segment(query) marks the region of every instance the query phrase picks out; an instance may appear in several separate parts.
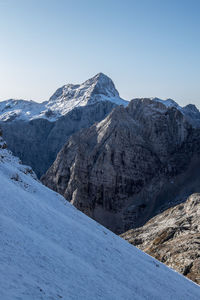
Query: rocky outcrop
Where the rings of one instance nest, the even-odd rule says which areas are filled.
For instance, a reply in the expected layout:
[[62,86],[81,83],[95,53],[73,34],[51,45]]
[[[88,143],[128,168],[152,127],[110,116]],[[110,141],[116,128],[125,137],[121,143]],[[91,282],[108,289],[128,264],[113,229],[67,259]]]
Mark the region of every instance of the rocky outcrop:
[[183,113],[177,108],[173,106],[168,107],[161,102],[149,99],[133,99],[126,108],[121,106],[114,109],[108,117],[99,123],[71,137],[59,153],[55,161],[42,179],[43,183],[61,194],[79,209],[116,233],[121,233],[131,228],[142,225],[156,213],[186,198],[192,192],[200,192],[200,180],[198,175],[200,163],[200,145],[199,141],[200,133],[198,128],[194,128]]
[[192,194],[185,203],[177,205],[154,217],[143,226],[136,229],[132,229],[121,235],[121,237],[157,259],[171,267],[199,284],[200,284],[200,222],[199,224],[200,216],[200,193],[196,194]]
[[3,140],[2,135],[2,131],[0,127],[0,149],[6,149],[7,147],[6,142]]
[[13,154],[19,157],[23,163],[31,166],[39,178],[44,174],[54,161],[57,154],[72,134],[82,129],[90,126],[96,122],[98,122],[105,118],[116,105],[114,103],[107,101],[103,101],[89,106],[78,107],[70,111],[67,115],[60,118],[54,122],[51,122],[46,119],[41,118],[32,120],[28,122],[21,120],[10,122],[0,122],[3,132],[4,139],[7,141],[8,148],[12,150]]

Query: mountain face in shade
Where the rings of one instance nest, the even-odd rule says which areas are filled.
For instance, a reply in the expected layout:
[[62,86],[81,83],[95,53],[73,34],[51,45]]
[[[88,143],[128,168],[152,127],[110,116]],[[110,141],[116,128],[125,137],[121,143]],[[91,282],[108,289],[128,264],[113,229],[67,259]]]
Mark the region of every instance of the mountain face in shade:
[[132,229],[120,236],[142,250],[186,276],[200,285],[200,222],[199,224],[200,216],[200,194],[192,194],[187,200],[186,202],[169,209],[154,217],[143,226],[136,229]]
[[117,107],[102,121],[85,130],[72,136],[59,153],[55,161],[42,179],[43,183],[61,194],[79,209],[116,233],[122,233],[129,229],[142,225],[150,218],[161,210],[181,201],[193,192],[200,192],[200,180],[199,176],[200,158],[200,129],[192,124],[184,113],[174,106],[170,107],[158,101],[144,98],[132,100],[127,107]]
[[121,104],[126,106],[128,102],[120,98],[118,92],[115,88],[114,84],[110,78],[101,73],[79,85],[75,85],[69,84],[64,86],[56,91],[49,101],[38,103],[31,101],[15,100],[11,100],[0,102],[0,123],[3,129],[4,137],[9,147],[15,155],[19,156],[23,163],[31,165],[39,178],[44,174],[54,161],[58,152],[72,134],[84,128],[88,128],[93,124],[102,120],[110,113],[115,106]]
[[0,149],[6,149],[7,147],[6,143],[5,142],[2,137],[2,131],[0,128]]
[[200,296],[200,288],[193,283],[131,245],[102,226],[98,224],[77,210],[60,195],[43,186],[37,179],[32,169],[24,165],[6,149],[0,147],[0,223],[1,227],[0,250],[0,292],[2,300],[19,299],[29,300],[38,299],[83,299],[92,300],[96,299],[115,300],[149,299],[162,300],[172,299],[183,300],[191,299],[198,300]]
[[56,122],[51,122],[45,119],[35,119],[28,122],[22,121],[22,120],[10,122],[0,122],[3,132],[4,139],[7,141],[8,147],[12,150],[15,155],[19,156],[23,163],[31,165],[39,178],[43,175],[55,160],[57,154],[71,135],[84,128],[88,128],[96,122],[100,121],[106,117],[116,105],[108,101],[103,101],[95,104],[83,107],[79,107],[75,108],[62,117],[60,117]]
[[189,104],[183,107],[182,107],[176,103],[173,99],[168,99],[164,100],[157,98],[152,98],[152,100],[159,102],[163,104],[167,107],[174,107],[178,109],[185,117],[188,121],[193,127],[197,127],[200,128],[200,113],[196,106],[192,104]]
[[[26,164],[31,165],[39,178],[45,173],[55,160],[58,153],[71,135],[102,120],[118,105],[127,106],[128,102],[120,98],[119,94],[110,78],[102,73],[100,73],[81,84],[67,84],[60,88],[53,94],[49,100],[42,103],[38,103],[33,101],[17,100],[9,100],[0,102],[0,124],[3,128],[4,138],[7,142],[8,146],[13,152],[17,156]],[[167,107],[176,108],[181,112],[193,127],[200,127],[200,114],[196,107],[191,105],[182,108],[172,99],[163,100],[158,98],[153,99]]]

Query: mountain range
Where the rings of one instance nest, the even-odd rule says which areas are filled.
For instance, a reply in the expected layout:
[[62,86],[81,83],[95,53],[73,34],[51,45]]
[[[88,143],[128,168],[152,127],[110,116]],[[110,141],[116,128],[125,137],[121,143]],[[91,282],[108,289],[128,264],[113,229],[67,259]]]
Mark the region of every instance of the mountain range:
[[[48,101],[37,103],[33,101],[17,100],[9,100],[0,102],[0,126],[3,130],[3,136],[7,143],[1,142],[2,152],[7,147],[26,164],[34,169],[30,172],[38,183],[36,176],[41,179],[42,183],[59,194],[81,211],[115,233],[119,234],[133,244],[197,282],[199,261],[198,232],[198,208],[199,203],[196,196],[190,196],[194,193],[200,193],[200,179],[199,175],[200,161],[200,111],[192,104],[182,107],[172,99],[163,100],[158,98],[137,98],[127,101],[121,98],[111,79],[100,73],[81,84],[67,84],[57,90]],[[185,238],[194,245],[190,248],[183,246]],[[172,212],[167,213],[169,208],[178,205]],[[197,203],[191,207],[195,210],[190,209],[190,202]],[[157,235],[162,236],[155,245]],[[165,220],[166,226],[164,228],[161,220]],[[14,181],[20,181],[17,174]],[[157,231],[153,225],[154,221],[157,226]],[[195,201],[185,200],[189,197]],[[174,220],[180,219],[179,224]],[[167,236],[167,241],[162,237]]]
[[[20,100],[12,99],[0,102],[0,125],[3,130],[4,137],[7,142],[9,149],[26,164],[31,165],[39,178],[44,174],[53,163],[58,153],[71,135],[79,131],[84,128],[88,128],[96,122],[100,122],[111,112],[113,108],[119,105],[127,106],[129,102],[121,98],[111,79],[102,73],[100,73],[81,84],[67,84],[60,88],[51,96],[49,100],[39,103],[32,101]],[[157,97],[152,100],[162,103],[167,107],[175,107],[184,115],[193,126],[200,126],[200,114],[197,108],[193,105],[188,105],[182,108],[173,99],[162,100]]]
[[127,107],[118,106],[103,120],[87,129],[81,131],[71,137],[58,154],[53,164],[42,178],[42,182],[54,190],[60,193],[79,209],[105,226],[116,233],[122,233],[132,228],[143,225],[147,220],[163,209],[185,200],[192,192],[200,192],[200,179],[198,175],[200,163],[200,130],[198,126],[194,127],[180,110],[173,106],[169,107],[158,101],[146,99],[133,99]]
[[118,93],[112,81],[105,75],[100,73],[82,84],[78,85],[67,84],[60,88],[51,96],[49,100],[42,103],[20,100],[9,100],[0,102],[0,124],[3,130],[4,137],[7,142],[9,149],[26,164],[31,165],[39,178],[44,174],[54,161],[57,154],[69,137],[69,136],[83,128],[87,128],[96,122],[100,121],[106,117],[117,104],[127,105],[128,102],[120,98]]
[[118,105],[127,105],[128,101],[121,99],[118,92],[115,87],[111,79],[102,73],[100,73],[81,84],[67,84],[56,90],[56,92],[51,96],[49,100],[41,103],[25,100],[10,99],[5,101],[0,102],[0,121],[14,121],[18,120],[29,121],[42,118],[47,120],[53,122],[64,116],[69,112],[75,108],[94,104],[98,102],[109,101]]

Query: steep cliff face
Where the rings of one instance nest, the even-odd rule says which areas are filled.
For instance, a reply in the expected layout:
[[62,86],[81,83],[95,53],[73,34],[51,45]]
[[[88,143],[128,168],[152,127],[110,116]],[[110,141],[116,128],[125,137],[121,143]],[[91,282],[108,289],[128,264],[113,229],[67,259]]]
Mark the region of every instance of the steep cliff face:
[[[59,153],[55,161],[42,179],[44,184],[65,196],[79,209],[105,226],[117,233],[122,233],[129,229],[143,224],[158,211],[164,207],[172,205],[173,201],[179,201],[179,193],[183,186],[182,197],[187,195],[192,190],[200,187],[198,179],[192,187],[193,180],[189,179],[185,185],[188,174],[197,172],[200,164],[199,153],[199,129],[193,127],[182,112],[174,106],[168,107],[159,101],[148,99],[133,99],[127,108],[121,107],[115,108],[109,116],[99,123],[71,137]],[[165,195],[162,192],[166,189],[171,192]],[[170,197],[174,192],[176,194],[172,202]]]
[[127,106],[128,102],[120,98],[119,94],[112,80],[107,76],[102,73],[100,73],[81,84],[67,84],[60,88],[51,96],[49,100],[42,103],[37,103],[33,101],[17,100],[9,100],[0,102],[0,124],[3,128],[4,138],[7,142],[8,146],[13,152],[17,156],[26,164],[31,165],[39,178],[44,174],[51,165],[55,159],[57,154],[68,139],[72,134],[84,128],[88,128],[93,124],[102,120],[110,113],[115,106],[120,105]]
[[184,204],[180,204],[154,217],[143,226],[136,229],[132,229],[120,236],[142,250],[186,276],[200,285],[200,225],[199,221],[200,217],[200,194],[192,194]]
[[105,118],[116,105],[114,103],[107,101],[103,101],[92,105],[83,107],[78,107],[70,111],[67,115],[60,118],[54,123],[42,118],[32,120],[28,122],[21,120],[10,122],[0,122],[3,132],[4,139],[7,141],[7,144],[14,154],[20,158],[24,164],[31,165],[39,178],[44,174],[54,161],[57,154],[68,139],[72,134],[82,129],[90,126],[96,122],[100,121]]

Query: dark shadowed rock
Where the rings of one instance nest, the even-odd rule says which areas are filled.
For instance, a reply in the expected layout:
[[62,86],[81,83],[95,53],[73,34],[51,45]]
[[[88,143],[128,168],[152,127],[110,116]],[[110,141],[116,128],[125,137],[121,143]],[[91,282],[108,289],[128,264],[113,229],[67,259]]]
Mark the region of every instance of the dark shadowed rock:
[[56,160],[42,179],[43,183],[63,195],[79,209],[105,226],[117,233],[122,233],[129,229],[143,224],[156,213],[171,206],[178,201],[182,201],[192,192],[200,192],[200,179],[195,176],[199,172],[200,160],[199,129],[193,128],[181,111],[175,107],[167,107],[162,103],[149,99],[133,99],[127,108],[121,106],[114,109],[108,117],[99,123],[71,137],[59,153]]
[[0,149],[6,149],[7,147],[6,143],[3,139],[2,135],[2,131],[0,127]]
[[103,73],[99,73],[81,84],[67,84],[58,89],[50,98],[49,100],[42,103],[38,103],[33,101],[19,100],[12,99],[0,102],[0,123],[3,129],[4,137],[7,142],[8,146],[16,156],[20,157],[23,163],[31,166],[39,177],[46,172],[55,159],[58,152],[71,135],[83,128],[87,128],[96,122],[99,122],[107,116],[116,105],[123,105],[127,106],[128,101],[121,99],[112,80]]
[[39,178],[43,174],[44,174],[54,161],[57,154],[71,135],[83,128],[87,128],[96,122],[100,121],[105,118],[116,105],[108,101],[103,101],[92,105],[83,107],[78,107],[69,112],[66,116],[60,118],[54,122],[51,122],[45,119],[37,119],[26,122],[22,120],[11,122],[1,122],[1,126],[3,130],[3,134],[8,146],[12,151],[14,155],[18,156],[24,164],[31,165]]

